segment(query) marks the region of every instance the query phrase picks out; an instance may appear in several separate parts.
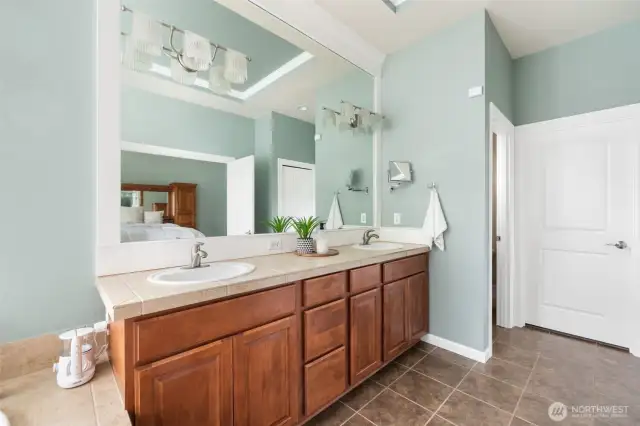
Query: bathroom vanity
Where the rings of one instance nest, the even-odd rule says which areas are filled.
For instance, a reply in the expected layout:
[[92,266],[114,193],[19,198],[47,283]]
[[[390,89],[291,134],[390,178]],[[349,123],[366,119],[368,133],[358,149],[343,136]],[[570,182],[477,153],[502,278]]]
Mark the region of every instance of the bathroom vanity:
[[[410,249],[375,253],[343,248],[343,254],[322,264],[311,262],[305,271],[303,265],[293,274],[284,275],[283,282],[274,281],[256,290],[259,285],[244,286],[241,292],[217,299],[117,320],[110,325],[110,357],[126,409],[139,426],[162,425],[295,425],[303,423],[415,344],[428,330],[428,254],[426,248],[414,246]],[[301,262],[292,253],[242,260],[265,264],[270,257],[280,262]],[[103,296],[114,289],[102,288],[99,280],[98,286]],[[289,281],[297,275],[306,278]]]

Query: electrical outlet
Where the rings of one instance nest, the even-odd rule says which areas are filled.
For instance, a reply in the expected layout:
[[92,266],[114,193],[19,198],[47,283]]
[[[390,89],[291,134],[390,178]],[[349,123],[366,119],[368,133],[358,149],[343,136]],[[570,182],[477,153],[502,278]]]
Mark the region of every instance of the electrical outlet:
[[281,244],[281,240],[277,239],[279,240],[270,240],[269,243],[269,250],[279,250],[282,248]]
[[401,213],[394,213],[393,217],[393,221],[394,225],[398,225],[401,224]]
[[367,220],[366,217],[366,213],[361,213],[360,220],[360,221],[362,224],[366,224]]

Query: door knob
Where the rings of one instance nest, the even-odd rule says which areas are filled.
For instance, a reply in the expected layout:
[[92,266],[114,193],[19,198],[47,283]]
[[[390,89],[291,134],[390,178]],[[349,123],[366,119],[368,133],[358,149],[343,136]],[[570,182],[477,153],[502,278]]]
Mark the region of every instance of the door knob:
[[625,249],[628,247],[627,243],[624,241],[619,241],[616,243],[605,244],[608,246],[612,246],[615,247],[620,250]]

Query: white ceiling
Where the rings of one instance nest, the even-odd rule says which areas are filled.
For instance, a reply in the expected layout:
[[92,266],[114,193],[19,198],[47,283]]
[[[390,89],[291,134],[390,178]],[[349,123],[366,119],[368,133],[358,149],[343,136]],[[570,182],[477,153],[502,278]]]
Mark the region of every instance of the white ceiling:
[[399,4],[396,14],[381,0],[314,0],[337,19],[353,29],[366,41],[384,53],[392,53],[473,13],[487,9],[496,28],[513,58],[524,56],[631,20],[640,19],[640,1],[636,0],[404,0],[392,0],[394,4]]

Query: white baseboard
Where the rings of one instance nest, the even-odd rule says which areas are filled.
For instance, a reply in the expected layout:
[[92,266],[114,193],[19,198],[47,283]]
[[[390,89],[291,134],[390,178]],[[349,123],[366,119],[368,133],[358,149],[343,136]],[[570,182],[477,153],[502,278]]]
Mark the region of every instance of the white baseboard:
[[484,351],[480,351],[458,343],[430,334],[426,334],[421,340],[441,348],[476,361],[484,363],[492,356],[491,351],[492,353],[491,347]]

